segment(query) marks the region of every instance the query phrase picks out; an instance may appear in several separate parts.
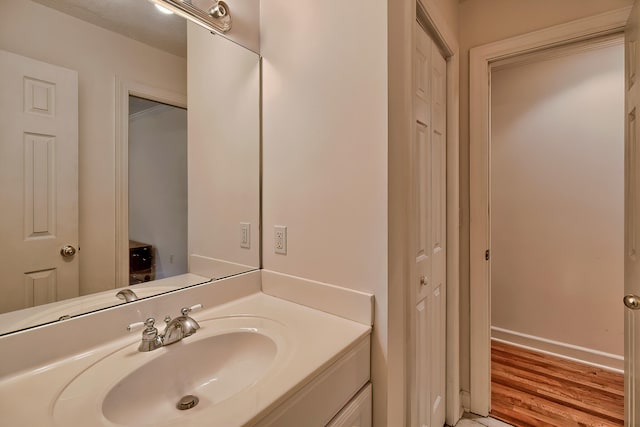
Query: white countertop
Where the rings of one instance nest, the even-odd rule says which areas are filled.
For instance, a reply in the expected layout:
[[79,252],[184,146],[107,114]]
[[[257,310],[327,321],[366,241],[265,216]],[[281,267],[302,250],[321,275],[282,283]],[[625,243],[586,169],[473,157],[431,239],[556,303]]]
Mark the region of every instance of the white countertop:
[[[264,378],[244,391],[211,407],[196,407],[186,412],[184,417],[169,419],[159,426],[189,426],[212,425],[228,427],[252,425],[298,390],[368,335],[371,330],[369,326],[260,293],[255,293],[228,303],[193,313],[192,317],[201,322],[228,317],[262,317],[278,322],[285,337],[283,348],[286,353],[280,364],[269,371]],[[62,427],[113,426],[118,425],[105,418],[101,410],[101,400],[112,386],[129,372],[126,367],[94,383],[91,394],[96,397],[88,400],[82,393],[65,399],[65,414],[73,413],[74,417],[60,416],[60,407],[55,402],[65,391],[76,377],[108,356],[127,349],[132,358],[139,357],[139,361],[157,351],[171,351],[171,345],[149,353],[134,353],[140,340],[140,332],[129,335],[123,330],[131,319],[123,319],[121,337],[94,348],[30,370],[0,379],[0,425],[35,427],[56,426]],[[144,395],[131,404],[145,406]],[[56,342],[42,342],[40,347],[55,346]]]

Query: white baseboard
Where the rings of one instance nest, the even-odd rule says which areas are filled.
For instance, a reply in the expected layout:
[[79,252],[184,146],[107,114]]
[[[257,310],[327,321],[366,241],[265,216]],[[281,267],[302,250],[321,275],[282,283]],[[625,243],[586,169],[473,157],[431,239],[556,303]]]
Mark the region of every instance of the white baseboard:
[[373,325],[374,315],[374,296],[370,294],[329,284],[267,270],[262,270],[262,291],[266,294],[290,301],[361,323],[369,326]]
[[[469,391],[461,390],[460,393],[460,397],[462,408],[463,413],[465,412],[469,412],[470,410],[470,395]],[[459,415],[462,417],[462,414]]]
[[460,390],[460,402],[461,406],[460,411],[460,417],[458,417],[458,419],[462,418],[465,412],[469,412],[469,408],[471,408],[471,395],[468,391],[464,390]]
[[622,356],[552,340],[491,326],[491,339],[523,348],[532,350],[597,367],[620,373],[624,373],[624,357]]

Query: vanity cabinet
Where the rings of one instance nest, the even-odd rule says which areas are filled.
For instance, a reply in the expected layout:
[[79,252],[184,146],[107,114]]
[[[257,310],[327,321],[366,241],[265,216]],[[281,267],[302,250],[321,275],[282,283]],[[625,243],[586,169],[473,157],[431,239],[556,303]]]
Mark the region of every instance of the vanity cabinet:
[[334,418],[326,427],[371,427],[372,423],[372,388],[371,383],[368,383]]
[[[359,390],[369,389],[369,406],[371,405],[370,367],[370,336],[367,335],[350,350],[322,371],[313,379],[263,419],[257,423],[255,427],[322,427],[329,426],[370,427],[370,409],[369,413],[369,424],[348,424],[350,419],[358,420],[357,410],[366,411],[366,396],[359,400]],[[362,416],[362,421],[367,420]]]

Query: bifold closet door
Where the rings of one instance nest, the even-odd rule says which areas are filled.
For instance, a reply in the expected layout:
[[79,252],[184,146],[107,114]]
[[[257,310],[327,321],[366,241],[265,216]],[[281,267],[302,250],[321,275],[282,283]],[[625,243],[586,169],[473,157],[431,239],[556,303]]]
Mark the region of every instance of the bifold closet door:
[[416,23],[414,61],[414,99],[415,129],[411,152],[413,223],[415,248],[414,253],[414,269],[411,300],[415,310],[411,318],[415,349],[415,359],[412,364],[414,383],[412,389],[411,425],[419,427],[444,425],[445,419],[446,281],[446,61],[436,45],[420,25]]

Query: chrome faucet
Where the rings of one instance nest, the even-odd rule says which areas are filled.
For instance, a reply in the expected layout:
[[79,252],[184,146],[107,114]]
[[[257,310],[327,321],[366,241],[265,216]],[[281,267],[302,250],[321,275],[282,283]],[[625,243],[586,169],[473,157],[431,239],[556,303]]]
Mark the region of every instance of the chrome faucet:
[[119,291],[116,295],[117,299],[125,300],[125,302],[130,302],[138,300],[138,297],[132,290],[128,289],[124,289]]
[[126,328],[130,332],[144,326],[145,328],[142,333],[142,340],[137,351],[144,352],[152,351],[160,347],[172,344],[194,334],[200,327],[196,320],[189,316],[189,312],[202,308],[202,304],[198,304],[191,307],[185,307],[181,309],[181,315],[172,320],[170,316],[164,318],[166,324],[164,332],[160,335],[155,325],[155,319],[150,317],[144,322],[138,322],[131,324]]

